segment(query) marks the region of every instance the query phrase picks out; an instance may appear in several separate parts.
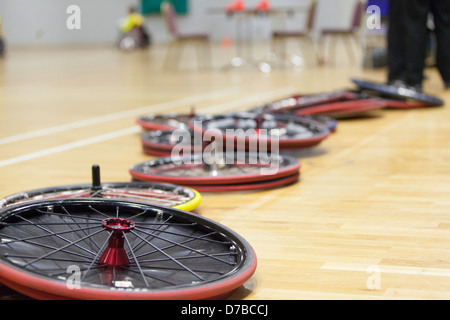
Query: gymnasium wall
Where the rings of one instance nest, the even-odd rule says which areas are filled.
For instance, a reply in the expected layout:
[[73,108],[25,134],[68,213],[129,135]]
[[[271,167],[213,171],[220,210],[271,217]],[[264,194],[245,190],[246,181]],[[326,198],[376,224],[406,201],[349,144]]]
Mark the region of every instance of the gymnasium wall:
[[[117,37],[119,20],[126,15],[127,10],[130,5],[139,6],[140,0],[0,0],[0,14],[3,19],[3,33],[9,45],[86,44],[113,44]],[[222,13],[211,13],[211,9],[224,8],[231,0],[190,0],[187,14],[179,17],[178,25],[187,32],[193,32],[207,30],[214,40],[220,40],[226,37],[235,38],[235,21]],[[319,0],[318,9],[320,13],[317,18],[317,25],[325,27],[346,26],[351,18],[353,5],[356,0]],[[152,35],[154,42],[165,42],[168,38],[164,22],[161,16],[157,14],[147,16],[146,26]],[[78,5],[81,10],[81,30],[69,30],[66,26],[66,21],[70,15],[65,10],[71,5]],[[266,39],[270,33],[270,20],[261,18],[253,20],[252,27],[253,34],[256,39]],[[294,29],[303,27],[306,17],[305,13],[300,12],[285,20],[286,27]],[[273,5],[284,7],[290,6],[297,7],[307,6],[310,0],[272,0]],[[260,0],[246,0],[248,6],[254,6]]]

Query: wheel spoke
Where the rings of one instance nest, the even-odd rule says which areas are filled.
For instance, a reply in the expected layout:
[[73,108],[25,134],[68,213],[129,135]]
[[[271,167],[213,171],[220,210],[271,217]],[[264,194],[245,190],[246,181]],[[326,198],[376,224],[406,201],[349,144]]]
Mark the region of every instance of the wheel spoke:
[[[135,242],[131,248],[130,249],[130,250],[133,249],[136,251],[140,244],[145,244],[144,240],[137,238],[136,238]],[[160,231],[160,228],[167,225],[167,223],[172,217],[173,216],[169,216],[164,222],[159,225],[157,229],[152,229],[154,232],[159,231]],[[150,236],[151,238],[151,234],[149,236],[148,234],[146,238],[147,240]],[[138,241],[139,240],[141,241]]]
[[100,230],[96,232],[87,236],[81,238],[75,241],[69,241],[69,243],[59,248],[45,254],[23,265],[23,267],[25,267],[34,263],[49,256],[59,252],[71,246],[75,245],[79,242],[83,241],[88,238],[98,233],[103,232],[104,232],[104,230]]
[[[230,264],[230,262],[219,259],[211,255],[205,253],[196,249],[186,246],[179,242],[176,242],[166,238],[155,235],[153,235],[154,237],[159,239],[170,243],[174,245],[175,246],[179,246],[183,248],[197,253],[202,254],[215,260],[228,264]],[[149,234],[144,230],[142,230],[138,228],[135,229],[145,234]]]
[[0,234],[1,237],[5,237],[0,239],[1,243],[4,243],[11,244],[15,242],[25,242],[31,240],[40,239],[68,233],[72,233],[78,231],[85,231],[91,229],[99,228],[101,226],[95,225],[97,226],[86,227],[78,229],[73,229],[50,233],[42,235],[31,236],[23,238],[17,238],[13,240],[9,239],[7,239],[11,236],[3,234]]
[[[60,213],[49,211],[43,211],[42,209],[38,208],[36,211],[43,214],[52,215],[63,217],[67,217],[65,213]],[[94,218],[87,216],[70,215],[72,216],[70,217],[77,218],[87,220],[95,221],[100,222],[103,220],[99,218]]]
[[103,251],[106,247],[110,238],[111,238],[112,234],[111,232],[103,244],[100,249],[96,254],[95,256],[91,261],[90,265],[89,265],[81,279],[82,282],[84,278],[91,269],[96,262],[97,262],[99,257]]
[[[70,217],[73,222],[77,224],[78,227],[80,227],[79,225],[72,216],[68,210],[63,206],[62,208],[66,214]],[[94,242],[92,238],[90,238],[90,243],[91,243],[99,249],[100,249],[95,241]],[[86,229],[81,229],[81,232],[82,230],[85,236],[87,236],[88,235],[86,231]],[[68,226],[70,226],[69,224]]]
[[[146,278],[144,273],[143,272],[138,260],[137,259],[133,250],[132,249],[128,239],[125,233],[126,232],[122,232],[122,233],[127,244],[130,249],[132,256],[137,266],[146,286],[148,287],[149,285]],[[132,233],[134,232],[132,231],[131,231]]]
[[131,231],[133,234],[142,239],[149,245],[168,258],[173,262],[175,263],[196,277],[201,280],[205,280],[201,276],[197,274],[189,268],[178,261],[172,257],[164,251],[154,245],[153,243],[149,242],[140,236],[140,235],[133,231]]
[[[229,256],[236,255],[235,253],[229,252],[227,253],[219,253],[207,255],[195,255],[197,256],[192,255],[183,257],[176,257],[177,260],[190,259],[201,259],[208,258],[214,256],[214,257]],[[164,261],[168,261],[170,259],[164,258],[158,258],[160,259],[141,260],[141,264],[144,263],[160,262]]]

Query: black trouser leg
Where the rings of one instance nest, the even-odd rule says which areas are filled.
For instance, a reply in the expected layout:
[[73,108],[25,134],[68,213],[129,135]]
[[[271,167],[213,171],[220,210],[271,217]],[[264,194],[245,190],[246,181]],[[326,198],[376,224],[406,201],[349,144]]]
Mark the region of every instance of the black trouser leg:
[[431,11],[433,15],[435,24],[436,44],[437,44],[436,53],[436,61],[437,67],[440,73],[443,80],[446,84],[450,84],[450,0],[433,0],[431,6]]
[[430,0],[409,0],[407,7],[407,43],[405,56],[407,63],[407,83],[414,86],[417,85],[421,85],[423,78],[423,73],[425,65],[427,43],[428,31],[427,25],[428,15],[430,11]]
[[387,37],[388,53],[388,83],[397,80],[406,81],[406,65],[405,61],[406,43],[406,8],[408,1],[406,0],[391,0],[389,3],[389,25]]

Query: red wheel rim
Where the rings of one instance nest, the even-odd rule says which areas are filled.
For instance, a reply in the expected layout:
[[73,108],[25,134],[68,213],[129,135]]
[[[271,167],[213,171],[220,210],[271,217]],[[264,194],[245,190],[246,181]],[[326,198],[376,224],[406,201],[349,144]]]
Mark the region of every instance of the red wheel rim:
[[429,105],[418,102],[403,101],[399,100],[384,99],[385,104],[385,108],[400,109],[409,109],[426,108],[431,106]]
[[250,110],[251,112],[262,113],[289,113],[296,110],[304,108],[312,107],[317,105],[326,104],[342,101],[354,100],[358,98],[358,94],[345,90],[338,90],[336,91],[324,92],[312,94],[304,95],[296,95],[260,106],[257,107]]
[[169,151],[159,150],[147,147],[148,146],[143,146],[143,151],[144,153],[152,156],[161,157],[166,157],[171,155],[171,151]]
[[309,108],[301,109],[296,111],[296,114],[300,116],[305,115],[330,114],[350,114],[358,112],[364,112],[377,109],[380,109],[384,107],[384,102],[380,99],[375,98],[369,99],[342,102],[321,105]]
[[[207,185],[230,184],[245,183],[259,181],[265,181],[288,176],[299,172],[301,164],[297,159],[287,156],[274,156],[275,164],[272,170],[262,166],[257,163],[260,158],[258,154],[243,154],[243,163],[238,163],[239,155],[234,154],[230,155],[225,154],[230,163],[235,162],[229,166],[225,167],[221,175],[211,175],[211,171],[205,170],[205,165],[201,162],[202,154],[192,154],[187,164],[179,163],[172,157],[167,157],[159,158],[134,165],[130,169],[130,173],[133,179],[140,181],[169,182],[184,185]],[[247,168],[247,173],[244,172]]]
[[[244,146],[245,150],[255,152],[259,150],[252,150],[254,145],[259,147],[261,143],[266,150],[271,150],[274,145],[280,149],[303,148],[311,147],[319,144],[329,136],[330,132],[327,127],[302,116],[294,117],[287,115],[245,113],[225,114],[227,115],[195,117],[189,123],[189,127],[195,131],[200,132],[204,135],[211,130],[215,130],[215,132],[220,132],[220,137],[224,145],[232,145],[237,150],[242,151],[239,146]],[[243,125],[235,123],[242,120],[247,123],[250,130],[254,130],[255,135],[251,136],[244,133],[243,135],[238,131],[230,134],[230,130],[235,130],[242,129]],[[258,127],[258,119],[261,119],[261,121],[274,124],[271,128]],[[266,129],[267,135],[260,135],[261,129]],[[201,122],[201,126],[196,125]],[[277,135],[273,138],[272,134]]]
[[260,190],[265,190],[278,188],[290,185],[295,183],[299,181],[300,174],[298,173],[293,175],[273,180],[243,184],[217,185],[192,185],[191,187],[195,189],[200,192],[209,193],[217,193],[240,192]]
[[174,113],[155,115],[152,114],[139,117],[135,122],[139,125],[144,129],[149,131],[158,130],[173,130],[179,128],[184,128],[187,124],[190,119],[196,115],[193,111],[192,113],[188,114],[182,114]]
[[[181,142],[172,140],[172,136],[176,136],[176,132],[173,130],[158,130],[146,132],[141,136],[141,140],[144,151],[148,151],[149,154],[170,155],[172,151],[177,145],[181,144]],[[182,145],[184,149],[189,149],[190,153],[202,151],[202,147],[201,140],[198,146],[194,145],[194,141],[191,141],[189,146]],[[184,132],[190,136],[192,140],[193,140],[194,135],[191,130],[187,130],[182,132]]]

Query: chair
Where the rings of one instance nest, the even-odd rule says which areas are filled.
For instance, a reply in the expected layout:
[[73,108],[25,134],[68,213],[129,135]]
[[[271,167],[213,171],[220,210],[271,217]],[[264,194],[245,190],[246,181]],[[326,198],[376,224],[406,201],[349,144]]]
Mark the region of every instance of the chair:
[[204,69],[211,66],[211,60],[209,34],[205,33],[198,33],[188,34],[179,32],[177,24],[177,15],[173,6],[169,1],[163,1],[161,5],[161,11],[165,20],[167,29],[171,38],[166,55],[166,58],[164,64],[164,68],[168,69],[171,68],[178,68],[181,57],[181,53],[186,45],[192,45],[195,47],[197,54],[198,67]]
[[365,6],[365,1],[357,0],[354,7],[353,14],[351,17],[351,20],[347,28],[338,28],[324,29],[320,30],[319,41],[322,53],[323,51],[324,45],[323,45],[326,38],[333,41],[334,48],[334,52],[333,56],[335,57],[336,53],[335,50],[336,44],[336,40],[339,38],[343,40],[345,45],[346,50],[349,61],[356,61],[356,55],[353,50],[352,41],[358,46],[360,42],[359,35],[360,30]]
[[303,65],[303,60],[300,56],[296,55],[289,55],[287,52],[287,44],[288,40],[297,39],[304,42],[309,46],[312,47],[314,53],[319,64],[321,63],[321,58],[318,53],[314,39],[312,35],[315,23],[317,3],[317,0],[311,0],[308,10],[307,20],[305,26],[302,30],[276,30],[272,32],[272,50],[278,60],[280,57],[288,60],[292,63],[299,66]]

